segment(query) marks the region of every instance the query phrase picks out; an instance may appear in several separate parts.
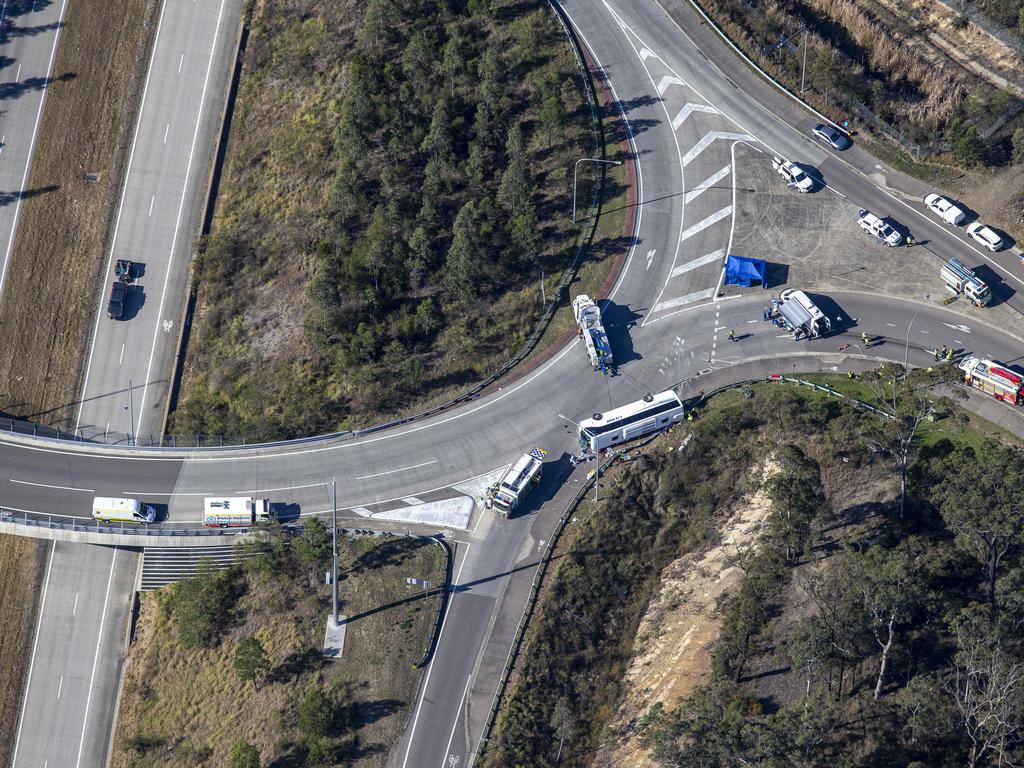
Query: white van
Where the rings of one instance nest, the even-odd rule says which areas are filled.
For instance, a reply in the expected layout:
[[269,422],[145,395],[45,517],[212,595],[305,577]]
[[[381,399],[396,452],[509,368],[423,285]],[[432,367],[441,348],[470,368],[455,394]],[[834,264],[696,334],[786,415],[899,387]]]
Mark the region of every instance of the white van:
[[104,497],[93,497],[92,518],[105,522],[152,523],[156,521],[156,510],[151,506],[142,504],[135,499]]

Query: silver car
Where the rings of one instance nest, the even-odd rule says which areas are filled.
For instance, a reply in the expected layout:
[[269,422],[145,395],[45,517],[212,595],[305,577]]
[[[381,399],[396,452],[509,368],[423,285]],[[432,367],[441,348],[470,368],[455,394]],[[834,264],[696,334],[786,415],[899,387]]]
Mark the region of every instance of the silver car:
[[847,149],[852,143],[847,135],[835,128],[825,124],[818,124],[811,130],[816,138],[839,151]]

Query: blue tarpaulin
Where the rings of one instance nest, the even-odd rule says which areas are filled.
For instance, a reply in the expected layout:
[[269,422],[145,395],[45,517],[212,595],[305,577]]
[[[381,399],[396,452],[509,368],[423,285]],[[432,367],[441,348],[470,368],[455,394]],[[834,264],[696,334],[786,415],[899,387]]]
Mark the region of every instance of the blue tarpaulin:
[[763,288],[767,288],[766,267],[766,260],[730,255],[726,259],[724,283],[728,285],[737,285],[749,287],[756,282],[760,282]]

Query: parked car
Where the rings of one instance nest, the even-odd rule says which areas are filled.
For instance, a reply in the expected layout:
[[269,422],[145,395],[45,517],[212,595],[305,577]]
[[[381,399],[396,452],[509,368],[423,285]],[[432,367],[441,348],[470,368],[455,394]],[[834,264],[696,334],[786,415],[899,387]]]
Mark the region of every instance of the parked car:
[[811,130],[815,137],[837,150],[840,151],[847,149],[852,143],[847,135],[833,127],[825,124],[818,124]]
[[955,226],[960,224],[966,216],[965,212],[949,199],[933,193],[928,195],[924,198],[925,205],[934,213],[947,223]]
[[128,289],[127,285],[119,280],[115,280],[111,289],[110,299],[108,304],[107,315],[109,319],[122,319],[124,312],[124,304]]
[[800,192],[808,192],[812,191],[815,185],[813,179],[794,163],[775,156],[772,159],[773,168],[779,173],[788,185],[793,187]]
[[967,227],[967,233],[976,241],[992,252],[1000,250],[1004,244],[1002,237],[995,229],[976,221]]
[[889,247],[896,247],[903,243],[903,235],[896,229],[879,217],[863,209],[859,210],[859,223],[861,228]]

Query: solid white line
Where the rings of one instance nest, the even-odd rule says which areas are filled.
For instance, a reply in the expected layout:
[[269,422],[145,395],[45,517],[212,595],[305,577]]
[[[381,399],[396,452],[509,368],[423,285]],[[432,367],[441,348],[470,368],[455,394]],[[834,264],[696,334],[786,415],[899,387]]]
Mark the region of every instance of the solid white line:
[[[158,47],[162,23],[167,4],[162,3],[146,78],[142,95],[131,148],[125,175],[107,262],[106,274],[110,273],[113,263],[115,248],[135,151],[140,130],[155,58]],[[75,430],[79,428],[81,420],[81,414],[88,386],[100,320],[103,315],[102,298],[106,290],[105,283],[101,291],[100,307],[96,316],[85,374],[83,381],[82,402],[79,406]]]
[[[20,210],[23,200],[23,195],[29,173],[40,121],[48,89],[43,89],[36,117],[20,188],[2,268],[0,268],[0,294],[2,294]],[[60,11],[49,60],[46,77],[51,74],[56,51],[60,30],[63,21],[67,0],[63,0]],[[4,16],[0,15],[0,24]],[[3,8],[6,10],[6,1]]]
[[[448,757],[454,737],[459,721],[459,714],[457,714],[453,724],[449,740],[442,761],[441,768],[449,768]],[[459,706],[460,714],[472,679],[472,675],[467,677],[467,682],[462,696],[459,701]]]
[[12,758],[12,766],[16,765],[22,730],[35,661],[42,620],[44,615],[53,558],[57,545],[55,541],[51,547],[50,556],[48,560],[42,595],[38,612],[36,628],[29,668],[27,673],[25,687],[22,697],[22,704],[16,740]]
[[63,675],[61,675],[59,679],[58,689],[56,697],[59,701],[61,695],[63,679]]
[[685,202],[689,203],[716,184],[731,173],[731,166],[725,166],[714,174],[702,182],[692,189],[686,192],[685,197]]
[[423,463],[407,467],[387,471],[364,476],[357,477],[356,480],[360,480],[373,478],[410,470],[430,465],[438,462],[438,460],[433,460]]
[[52,485],[42,483],[38,483],[10,478],[9,482],[18,484],[38,487],[42,487],[60,490],[79,491],[93,493],[94,489],[83,488]]
[[672,271],[671,276],[676,277],[684,273],[700,267],[724,259],[727,250],[723,248],[678,266]]
[[732,214],[733,210],[732,205],[725,207],[688,228],[680,236],[680,242],[684,241]]
[[225,0],[221,0],[216,27],[214,33],[199,107],[180,201],[170,251],[159,307],[156,316],[151,350],[135,432],[139,433],[145,412],[145,406],[156,347],[173,264],[176,245],[180,232],[182,219],[200,126],[202,122],[205,104],[213,62],[223,16]]
[[712,297],[715,293],[715,289],[712,288],[701,291],[692,293],[678,298],[665,301],[658,304],[654,307],[654,312],[659,312],[681,306]]
[[[426,674],[417,704],[415,716],[409,734],[409,741],[401,768],[406,768],[408,761],[423,701],[434,665],[431,663]],[[458,593],[456,588],[460,581],[461,573],[467,560],[471,544],[467,543],[465,553],[457,574],[451,586],[452,592],[439,634],[435,655],[442,642],[444,630],[451,612],[454,601]]]
[[81,759],[91,703],[92,694],[95,688],[94,683],[100,648],[102,644],[102,635],[110,599],[110,595],[115,563],[119,547],[115,547],[112,558],[105,598],[99,629],[90,679],[86,704],[83,717],[82,731],[76,764],[76,768],[81,765]]

